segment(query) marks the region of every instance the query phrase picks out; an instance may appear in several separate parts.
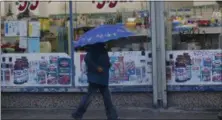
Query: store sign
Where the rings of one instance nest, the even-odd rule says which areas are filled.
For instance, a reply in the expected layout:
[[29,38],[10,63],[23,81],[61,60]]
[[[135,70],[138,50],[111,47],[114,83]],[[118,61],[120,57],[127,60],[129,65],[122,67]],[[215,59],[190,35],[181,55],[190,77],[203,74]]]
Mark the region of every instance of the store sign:
[[17,3],[16,1],[17,9],[20,11],[18,12],[23,12],[27,10],[28,9],[32,11],[36,10],[37,6],[38,8],[39,2],[40,1],[18,1]]
[[105,5],[109,4],[108,5],[109,8],[113,8],[117,6],[116,5],[119,3],[132,2],[134,1],[132,0],[123,0],[117,1],[109,0],[97,1],[93,0],[92,3],[97,5],[95,6],[99,9],[101,9],[105,7]]

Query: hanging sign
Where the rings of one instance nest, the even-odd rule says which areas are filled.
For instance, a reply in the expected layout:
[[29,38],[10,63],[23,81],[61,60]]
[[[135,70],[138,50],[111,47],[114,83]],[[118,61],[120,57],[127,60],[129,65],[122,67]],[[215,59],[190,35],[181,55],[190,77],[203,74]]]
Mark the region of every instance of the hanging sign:
[[109,9],[110,8],[112,8],[116,7],[117,3],[120,3],[118,2],[122,3],[125,2],[123,3],[128,2],[133,2],[133,0],[122,0],[118,1],[108,0],[97,1],[93,0],[92,3],[97,5],[95,6],[99,9],[105,8],[103,7],[108,4]]

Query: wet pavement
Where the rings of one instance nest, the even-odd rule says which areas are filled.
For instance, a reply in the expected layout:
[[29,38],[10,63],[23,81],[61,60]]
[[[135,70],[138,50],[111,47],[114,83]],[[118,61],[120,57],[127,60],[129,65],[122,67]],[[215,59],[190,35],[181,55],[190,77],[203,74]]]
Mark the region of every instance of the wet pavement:
[[[118,109],[118,112],[120,119],[129,119],[133,120],[144,119],[163,119],[169,120],[171,119],[180,120],[184,119],[191,120],[199,119],[204,120],[217,120],[217,118],[218,112],[213,111],[215,112],[194,111],[187,111],[173,110],[169,109],[167,110],[147,109]],[[65,120],[72,119],[71,114],[73,110],[67,109],[2,109],[2,120],[6,120],[9,119],[13,120],[30,119],[28,120],[35,119],[52,119]],[[84,115],[84,119],[88,120],[92,119],[101,120],[106,120],[105,111],[101,110],[88,110],[86,114]]]

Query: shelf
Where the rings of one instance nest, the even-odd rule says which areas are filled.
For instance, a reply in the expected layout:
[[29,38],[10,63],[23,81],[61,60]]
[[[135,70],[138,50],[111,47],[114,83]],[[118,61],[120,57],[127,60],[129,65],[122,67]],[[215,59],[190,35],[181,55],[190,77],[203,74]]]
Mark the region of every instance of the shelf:
[[95,28],[95,26],[89,26],[79,25],[75,27],[74,28],[74,29],[87,28]]
[[201,32],[204,31],[208,34],[218,34],[222,33],[222,26],[220,27],[201,27],[200,30]]
[[[84,26],[78,25],[80,26],[74,27],[74,29],[87,28],[95,28],[95,26]],[[142,33],[140,34],[133,35],[134,37],[139,36],[146,36],[151,37],[147,35],[149,33],[144,34]]]
[[142,36],[146,36],[151,37],[146,34],[137,34],[132,36],[133,37],[137,37]]
[[[199,27],[200,33],[200,34],[204,34],[203,32],[204,30],[206,34],[218,34],[222,33],[222,27]],[[179,34],[179,32],[172,32],[173,35]]]

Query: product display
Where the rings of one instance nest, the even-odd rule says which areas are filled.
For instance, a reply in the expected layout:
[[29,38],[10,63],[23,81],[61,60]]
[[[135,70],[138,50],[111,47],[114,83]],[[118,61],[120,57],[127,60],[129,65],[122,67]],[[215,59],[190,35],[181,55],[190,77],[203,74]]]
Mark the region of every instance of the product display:
[[[115,13],[107,14],[99,13],[91,14],[77,15],[77,21],[82,21],[84,22],[73,24],[78,27],[76,27],[74,36],[76,41],[86,32],[92,29],[97,26],[101,25],[105,23],[114,24],[122,24],[130,31],[135,33],[135,36],[129,37],[130,38],[125,38],[125,40],[118,40],[114,42],[109,42],[109,51],[134,51],[147,50],[152,48],[150,46],[148,49],[148,45],[150,42],[150,34],[146,34],[151,32],[150,31],[149,11],[142,10],[144,11],[139,11],[123,12],[119,11]],[[83,51],[84,48],[79,48],[75,50],[78,51]],[[114,19],[113,22],[109,23],[111,19]],[[124,46],[120,43],[124,41]],[[137,44],[137,46],[134,45]]]
[[172,37],[167,38],[169,46],[173,46],[169,49],[172,51],[166,51],[167,62],[166,63],[166,76],[168,85],[173,86],[184,86],[189,87],[202,85],[201,86],[209,87],[207,86],[221,85],[222,81],[222,66],[221,68],[222,62],[221,57],[222,53],[220,45],[221,41],[220,37],[222,32],[222,20],[221,16],[215,15],[215,13],[221,13],[221,8],[217,9],[217,5],[209,5],[207,6],[200,6],[194,7],[187,9],[186,8],[170,10],[169,15],[169,24],[165,27],[172,28],[167,30],[169,30],[167,34]]
[[222,59],[222,54],[221,50],[195,50],[193,51],[171,51],[167,52],[167,70],[169,70],[167,73],[167,78],[168,84],[173,85],[181,84],[186,85],[196,85],[200,84],[205,85],[209,85],[213,84],[218,85],[222,83]]
[[2,86],[18,86],[16,85],[23,86],[70,86],[71,84],[71,64],[70,66],[71,61],[70,57],[63,53],[53,54],[52,53],[46,54],[37,54],[37,52],[34,56],[31,54],[12,54],[4,55],[2,56],[1,71],[1,76]]
[[190,8],[174,9],[172,9],[169,13],[169,19],[168,19],[172,24],[169,25],[171,26],[166,26],[172,28],[172,32],[168,32],[168,34],[172,34],[172,38],[166,38],[170,40],[168,40],[168,44],[172,44],[170,49],[175,50],[200,50],[219,49],[220,47],[221,40],[219,39],[222,29],[221,30],[222,24],[222,20],[221,16],[215,15],[215,11],[217,13],[221,13],[221,9],[220,8],[216,9],[218,7],[215,5],[211,5],[206,6],[202,6]]
[[[39,15],[42,11],[39,7],[39,2],[29,2],[19,1],[17,5],[19,12],[11,11],[12,7],[8,7],[8,16],[1,17],[1,49],[2,53],[1,57],[1,82],[2,88],[11,91],[7,88],[17,88],[22,91],[35,91],[35,89],[43,91],[78,91],[82,91],[82,87],[87,87],[87,67],[84,58],[86,53],[84,47],[78,48],[72,48],[85,33],[102,25],[123,25],[127,31],[135,33],[126,37],[121,37],[117,39],[115,32],[112,33],[114,37],[110,41],[105,43],[109,54],[111,66],[109,73],[109,82],[112,87],[120,86],[121,90],[125,87],[130,87],[130,89],[148,87],[152,89],[152,81],[153,65],[152,60],[157,59],[152,57],[152,46],[161,43],[163,37],[166,41],[167,51],[161,51],[161,54],[166,53],[166,74],[167,88],[173,88],[179,90],[183,88],[187,90],[201,88],[204,86],[217,87],[221,85],[222,81],[222,54],[221,50],[222,40],[222,28],[221,7],[213,5],[188,6],[181,8],[179,4],[175,6],[167,7],[164,13],[165,27],[166,36],[160,36],[161,39],[152,40],[151,31],[153,32],[151,26],[151,10],[150,5],[137,2],[133,5],[123,2],[120,4],[112,4],[117,2],[108,2],[98,9],[100,3],[94,2],[89,8],[89,12],[79,8],[80,4],[76,6],[72,18],[67,11],[67,4],[64,5],[64,10],[58,7],[60,13],[53,13],[57,11],[46,12],[43,16]],[[104,35],[108,38],[111,36],[108,30]],[[102,38],[103,34],[93,34]],[[155,23],[156,26],[162,23]],[[69,25],[71,20],[73,25]],[[74,29],[72,34],[70,29]],[[156,40],[156,44],[151,42]],[[54,15],[45,15],[50,13]],[[97,36],[94,41],[98,40]],[[154,71],[159,73],[161,71]]]
[[59,81],[58,79],[59,84],[63,84],[66,85],[71,83],[71,77],[70,77],[72,73],[70,72],[72,72],[70,68],[71,68],[71,62],[69,58],[59,58],[58,61],[58,69]]
[[[193,28],[202,27],[222,27],[221,16],[217,15],[215,15],[215,11],[214,11],[216,6],[212,6],[211,9],[206,9],[206,6],[205,8],[205,12],[201,13],[199,17],[197,14],[199,13],[193,12],[198,8],[186,9],[188,8],[180,9],[176,9],[178,10],[172,9],[171,8],[170,15],[171,19],[169,20],[172,20],[172,25],[173,31],[178,32],[186,30],[189,30]],[[221,13],[219,9],[218,12],[219,13]],[[176,10],[176,14],[172,14],[175,12]],[[209,12],[212,12],[210,15]],[[204,8],[205,7],[201,8],[204,9]]]
[[[151,85],[152,83],[151,59],[149,56],[150,52],[146,51],[144,56],[140,54],[142,53],[140,52],[133,51],[131,52],[109,52],[110,59],[111,65],[112,63],[110,70],[110,76],[109,81],[110,79],[110,85],[130,85],[128,86],[137,85]],[[75,56],[76,73],[75,80],[75,85],[78,86],[86,86],[87,84],[87,80],[86,71],[87,67],[85,65],[84,59],[85,53],[76,53]]]
[[1,34],[1,44],[2,42],[1,47],[3,53],[41,53],[47,53],[56,51],[59,52],[59,51],[55,34],[58,32],[53,30],[55,29],[51,29],[50,22],[51,21],[47,18],[36,18],[35,20],[31,19],[28,19],[32,16],[19,20],[18,19],[12,20],[3,21],[1,25],[1,31],[3,31]]

